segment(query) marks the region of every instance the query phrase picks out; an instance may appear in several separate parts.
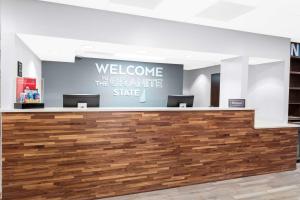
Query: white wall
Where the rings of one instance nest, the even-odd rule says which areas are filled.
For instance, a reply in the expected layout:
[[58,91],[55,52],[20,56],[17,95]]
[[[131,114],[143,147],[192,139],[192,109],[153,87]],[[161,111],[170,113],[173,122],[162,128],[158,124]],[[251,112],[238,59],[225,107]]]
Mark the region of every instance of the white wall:
[[[40,91],[41,87],[41,60],[26,46],[25,45],[17,36],[15,40],[16,54],[16,61],[19,61],[23,63],[23,77],[34,78],[38,79],[37,80],[37,87]],[[16,73],[14,74],[17,74],[17,63],[15,66]]]
[[[1,62],[2,46],[1,32],[2,28],[2,0],[0,0],[0,85],[1,83],[1,68],[2,70],[1,66],[2,60]],[[2,162],[0,162],[0,190],[1,196],[0,194],[0,199],[2,199]],[[0,152],[0,156],[2,159],[2,123],[0,125],[0,147],[1,145]],[[0,88],[0,106],[1,104],[1,86]],[[0,121],[2,122],[2,116],[0,116]]]
[[49,3],[35,0],[2,0],[4,13],[2,33],[4,51],[2,61],[2,78],[1,82],[2,92],[2,107],[8,108],[12,107],[12,101],[14,101],[14,79],[16,60],[14,43],[15,37],[15,33],[34,34],[75,39],[145,46],[163,48],[186,50],[211,52],[277,59],[284,61],[284,101],[281,106],[284,111],[284,116],[287,121],[288,111],[288,95],[290,55],[289,51],[290,47],[290,39],[222,29],[190,24],[169,21],[110,12]]
[[221,61],[221,67],[220,88],[220,107],[228,107],[228,100],[231,99],[246,99],[247,95],[248,83],[248,68],[249,58],[245,57],[237,57],[239,58],[230,59]]
[[267,64],[253,66],[249,66],[249,78],[248,89],[247,106],[250,107],[255,108],[256,112],[256,116],[257,120],[262,121],[268,121],[281,122],[285,120],[284,110],[283,106],[285,101],[284,74],[284,63],[280,62],[275,63]]
[[[284,69],[285,66],[283,62],[277,62],[268,64],[254,65],[248,67],[247,87],[247,92],[244,97],[246,100],[247,107],[256,109],[256,120],[260,121],[277,122],[285,122],[286,120],[284,106],[285,102]],[[184,71],[184,94],[195,94],[195,99],[194,106],[206,107],[210,106],[211,74],[217,73],[221,73],[221,79],[225,77],[222,71],[222,66],[216,66],[196,70]],[[232,79],[232,82],[228,81],[228,88],[235,88],[236,91],[241,89],[239,84],[235,84],[236,74],[233,69],[232,73],[226,75],[228,79]],[[228,106],[228,101],[226,101],[224,107]],[[231,91],[227,91],[228,95],[232,94]],[[232,96],[232,98],[239,98],[235,96]],[[234,68],[234,64],[230,67]]]
[[184,71],[184,89],[183,93],[186,94],[190,95],[194,95],[194,106],[197,107],[208,107],[210,106],[211,84],[211,74],[220,73],[220,66],[214,66],[210,67],[193,70]]
[[14,28],[15,26],[13,22],[13,17],[9,13],[4,7],[4,1],[2,1],[1,10],[1,23],[2,27],[1,28],[1,107],[7,107],[11,108],[13,103],[15,100],[15,85],[16,67],[16,62],[15,39],[15,34]]
[[16,88],[17,66],[17,62],[19,61],[23,63],[23,77],[37,78],[37,86],[39,90],[41,87],[41,62],[38,57],[33,54],[23,43],[16,35],[9,35],[9,37],[4,37],[3,42],[2,60],[1,66],[10,66],[8,67],[2,67],[1,74],[1,90],[2,92],[1,97],[4,107],[10,108],[13,107],[13,103],[15,103],[16,99]]
[[5,6],[6,1],[2,1],[1,14],[2,14],[1,23],[2,26],[1,31],[1,52],[2,56],[1,63],[1,108],[12,108],[13,104],[16,100],[16,88],[17,66],[17,61],[21,61],[23,63],[23,67],[24,77],[28,77],[37,78],[38,82],[38,86],[40,89],[41,71],[41,62],[22,42],[17,36],[16,26],[19,24],[16,22],[15,13],[10,10],[7,10]]

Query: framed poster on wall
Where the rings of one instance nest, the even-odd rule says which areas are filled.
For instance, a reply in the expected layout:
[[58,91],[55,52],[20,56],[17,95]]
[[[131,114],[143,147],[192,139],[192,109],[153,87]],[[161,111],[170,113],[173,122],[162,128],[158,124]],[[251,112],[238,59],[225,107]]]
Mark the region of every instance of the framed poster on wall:
[[36,90],[36,79],[34,78],[27,78],[17,77],[16,82],[16,102],[19,102],[20,100],[20,96],[23,91],[27,88],[30,90]]

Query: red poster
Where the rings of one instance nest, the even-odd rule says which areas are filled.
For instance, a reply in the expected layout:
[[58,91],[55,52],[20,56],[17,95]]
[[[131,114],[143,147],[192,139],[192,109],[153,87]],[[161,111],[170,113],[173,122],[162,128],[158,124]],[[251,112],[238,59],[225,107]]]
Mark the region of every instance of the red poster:
[[20,95],[23,91],[24,93],[25,88],[27,88],[27,87],[31,90],[35,90],[36,88],[36,79],[34,78],[28,78],[18,77],[16,80],[16,96],[17,102],[18,102],[20,98]]

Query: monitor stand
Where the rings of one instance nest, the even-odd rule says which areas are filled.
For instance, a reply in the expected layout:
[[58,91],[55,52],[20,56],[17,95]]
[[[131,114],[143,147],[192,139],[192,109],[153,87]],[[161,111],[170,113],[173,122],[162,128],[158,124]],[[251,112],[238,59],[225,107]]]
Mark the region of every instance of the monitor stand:
[[186,108],[187,106],[187,104],[185,103],[180,103],[179,106],[181,108]]
[[77,107],[83,109],[87,108],[87,103],[77,103]]

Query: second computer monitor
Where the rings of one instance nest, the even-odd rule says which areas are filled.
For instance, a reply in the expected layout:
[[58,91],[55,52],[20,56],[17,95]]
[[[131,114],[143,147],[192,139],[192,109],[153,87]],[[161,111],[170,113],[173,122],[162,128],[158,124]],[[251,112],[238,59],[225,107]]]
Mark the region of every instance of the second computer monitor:
[[64,94],[63,97],[63,107],[78,107],[78,104],[81,103],[86,103],[87,107],[99,107],[100,105],[100,95],[95,94]]
[[192,95],[170,95],[169,94],[168,99],[167,107],[180,107],[181,104],[185,104],[187,108],[188,107],[193,107],[194,96]]

